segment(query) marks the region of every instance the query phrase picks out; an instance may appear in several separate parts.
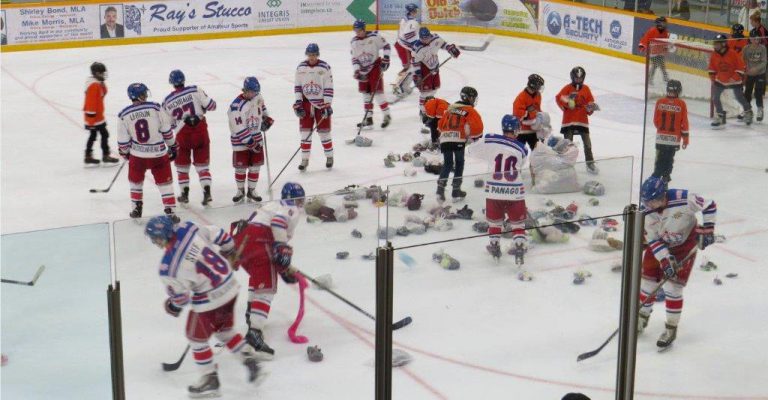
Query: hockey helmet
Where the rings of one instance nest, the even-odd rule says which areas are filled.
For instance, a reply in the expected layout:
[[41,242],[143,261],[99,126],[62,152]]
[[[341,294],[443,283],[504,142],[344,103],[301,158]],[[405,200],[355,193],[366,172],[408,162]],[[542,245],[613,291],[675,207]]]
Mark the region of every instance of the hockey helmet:
[[405,5],[406,15],[410,15],[418,11],[419,10],[419,6],[416,4],[414,3],[410,3]]
[[541,91],[541,90],[544,85],[544,80],[540,75],[536,74],[533,74],[529,75],[528,80],[527,87],[534,91]]
[[761,40],[760,33],[757,28],[752,28],[749,33],[750,41],[756,43],[760,43]]
[[516,134],[521,128],[521,124],[519,118],[513,115],[507,114],[503,116],[501,123],[503,133],[512,133]]
[[255,92],[257,96],[260,92],[260,84],[257,78],[252,76],[244,79],[242,91],[250,91]]
[[167,215],[153,217],[148,221],[144,231],[146,236],[149,237],[152,242],[161,247],[168,243],[172,239],[175,234],[173,220]]
[[667,188],[667,184],[661,177],[651,176],[643,182],[640,192],[641,200],[644,203],[662,198],[666,194]]
[[461,89],[460,94],[461,101],[473,106],[477,104],[478,95],[477,91],[474,87],[466,86]]
[[364,20],[358,19],[353,23],[353,30],[360,30],[365,31],[366,29],[366,23]]
[[427,39],[432,37],[431,31],[427,28],[425,27],[421,27],[419,30],[419,38],[422,39]]
[[678,97],[681,95],[682,91],[682,85],[680,81],[672,79],[667,82],[667,86],[666,88],[668,97],[669,96],[674,97]]
[[129,85],[127,91],[128,97],[132,100],[144,100],[148,95],[149,90],[145,84],[141,83],[133,83]]
[[655,19],[655,27],[656,25],[657,29],[662,30],[666,29],[667,25],[667,20],[664,16],[660,16]]
[[281,199],[287,203],[291,205],[301,206],[304,202],[305,192],[303,188],[299,183],[291,182],[286,182],[281,191]]
[[744,27],[742,24],[736,23],[731,26],[731,29],[732,37],[737,38],[743,38],[744,36]]
[[319,50],[319,46],[315,43],[312,43],[308,44],[305,51],[305,55],[315,55],[319,56],[320,52]]
[[716,51],[722,50],[723,49],[727,49],[727,39],[726,35],[722,34],[717,34],[713,40],[713,46]]
[[90,67],[90,71],[92,75],[93,76],[99,80],[102,81],[106,78],[106,67],[103,63],[99,62],[93,62]]
[[570,76],[572,83],[577,84],[581,84],[585,81],[586,72],[584,68],[580,66],[576,66],[572,70],[571,69]]
[[176,69],[176,70],[171,71],[169,75],[169,83],[174,86],[183,86],[185,83],[185,77],[184,73],[180,70]]

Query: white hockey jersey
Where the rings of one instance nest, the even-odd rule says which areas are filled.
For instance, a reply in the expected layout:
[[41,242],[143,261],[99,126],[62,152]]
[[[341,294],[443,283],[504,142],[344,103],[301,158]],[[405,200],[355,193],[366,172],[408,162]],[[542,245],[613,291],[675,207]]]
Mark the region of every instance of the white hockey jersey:
[[245,99],[242,95],[237,96],[231,104],[228,111],[229,125],[231,133],[231,143],[234,151],[242,151],[252,147],[257,143],[262,143],[263,139],[261,128],[263,118],[268,116],[267,110],[262,96],[260,94],[249,100]]
[[667,206],[660,210],[650,210],[642,206],[641,210],[645,215],[645,235],[649,248],[653,253],[656,259],[661,260],[669,256],[669,249],[685,243],[698,223],[696,213],[702,212],[703,223],[716,223],[716,205],[714,201],[705,199],[700,196],[682,189],[667,189]]
[[197,116],[202,119],[207,111],[214,111],[216,108],[216,102],[212,99],[200,88],[196,86],[189,86],[175,90],[167,96],[163,102],[162,107],[163,111],[170,117],[174,129],[181,126],[184,120],[187,116]]
[[300,219],[301,210],[296,206],[289,204],[285,201],[273,202],[268,203],[254,212],[248,220],[248,223],[254,224],[258,224],[271,227],[274,240],[278,242],[288,242],[293,236]]
[[143,102],[125,108],[119,113],[118,134],[118,146],[121,153],[130,152],[131,157],[150,158],[161,157],[167,153],[167,148],[176,144],[171,128],[170,118],[162,111],[159,104],[152,102]]
[[420,41],[417,41],[413,49],[412,71],[416,72],[420,70],[422,64],[431,71],[435,71],[438,67],[440,63],[438,56],[438,51],[445,48],[447,44],[444,39],[435,34],[434,33],[431,39],[426,45]]
[[354,71],[359,71],[365,75],[369,73],[373,67],[375,62],[379,59],[379,54],[382,49],[384,57],[389,57],[391,52],[391,47],[384,37],[377,32],[366,32],[366,36],[362,39],[356,36],[351,41],[351,52]]
[[175,229],[176,239],[166,250],[161,262],[159,274],[174,305],[182,307],[191,302],[193,310],[197,312],[209,311],[224,305],[236,297],[239,291],[239,285],[228,262],[212,245],[218,245],[222,251],[233,251],[235,241],[223,230],[214,226],[203,227],[190,222],[183,222]]
[[526,192],[521,173],[528,156],[528,150],[524,143],[499,134],[486,134],[483,138],[467,147],[468,156],[485,160],[489,162],[493,172],[486,177],[485,188],[486,198],[497,200],[524,200]]
[[294,88],[296,101],[301,101],[305,98],[316,108],[320,108],[325,104],[331,105],[334,93],[331,68],[325,61],[319,60],[317,64],[311,66],[306,60],[298,65],[295,75],[295,83]]
[[405,17],[400,22],[397,39],[399,44],[407,49],[413,49],[413,42],[418,39],[418,32],[420,28],[420,24],[419,21],[413,18]]

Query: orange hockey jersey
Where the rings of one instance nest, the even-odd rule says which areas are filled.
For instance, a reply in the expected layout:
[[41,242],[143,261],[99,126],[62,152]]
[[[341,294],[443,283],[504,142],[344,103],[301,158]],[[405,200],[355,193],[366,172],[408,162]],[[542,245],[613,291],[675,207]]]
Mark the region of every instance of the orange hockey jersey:
[[470,140],[476,140],[482,137],[483,127],[483,123],[479,114],[473,106],[458,102],[448,106],[438,124],[438,129],[440,133],[440,143],[454,142],[459,143],[464,143]]
[[[563,112],[562,127],[579,126],[588,128],[588,116],[593,113],[587,111],[587,105],[594,102],[594,98],[588,86],[584,85],[577,89],[573,84],[566,84],[555,97],[556,102]],[[573,109],[569,108],[569,101],[574,100],[575,106]]]
[[[651,45],[651,41],[654,39],[667,39],[671,36],[668,30],[661,32],[654,26],[649,29],[643,36],[640,40],[638,46],[641,53],[645,53]],[[665,53],[669,50],[667,45],[662,46],[657,43],[652,46],[650,53],[651,56],[660,55]]]
[[744,47],[749,43],[747,38],[739,38],[737,39],[733,39],[728,41],[728,46],[735,51],[740,54]]
[[531,127],[531,125],[535,120],[537,112],[541,112],[541,96],[539,92],[532,96],[525,88],[524,90],[520,92],[513,102],[513,115],[519,118],[521,122],[521,129],[520,134],[523,134],[536,133]]
[[433,98],[424,103],[425,110],[425,114],[430,118],[436,118],[440,119],[449,106],[448,102],[442,99],[437,98]]
[[711,54],[708,69],[710,78],[717,82],[727,86],[741,84],[746,68],[745,62],[739,53],[729,48],[723,55],[716,51]]
[[657,130],[656,139],[656,144],[678,146],[681,140],[686,147],[689,142],[689,128],[687,108],[685,101],[679,98],[669,97],[665,97],[657,100],[654,110],[654,124]]
[[104,110],[104,104],[103,99],[107,93],[107,87],[103,82],[99,81],[92,77],[89,77],[86,82],[85,91],[85,99],[83,108],[85,125],[86,129],[105,123]]

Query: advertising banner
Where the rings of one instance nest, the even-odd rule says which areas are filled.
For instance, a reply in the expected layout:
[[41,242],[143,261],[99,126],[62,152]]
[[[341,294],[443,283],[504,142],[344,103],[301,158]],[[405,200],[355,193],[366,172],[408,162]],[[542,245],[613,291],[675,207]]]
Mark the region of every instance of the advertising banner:
[[3,9],[0,18],[2,29],[2,44],[20,44],[73,41],[97,39],[99,35],[99,5],[74,5],[72,6],[25,7]]
[[427,0],[423,1],[422,19],[425,24],[448,25],[461,25],[494,28],[533,33],[537,32],[537,25],[539,9],[539,2],[535,0]]
[[[338,0],[298,0],[298,27],[326,26],[343,25],[352,24],[356,18],[346,9],[354,3],[357,5],[361,1]],[[373,0],[361,2],[370,6],[373,4]],[[375,14],[373,21],[366,19],[369,23],[375,21]],[[363,11],[367,10],[363,6]],[[367,11],[372,15],[374,13]]]
[[420,7],[422,7],[420,0],[379,0],[379,22],[382,24],[399,24],[400,20],[406,16],[405,6],[410,3],[414,3]]
[[541,5],[539,31],[542,35],[613,50],[625,53],[631,53],[633,47],[634,17],[626,15],[603,11],[544,1]]
[[163,2],[144,2],[117,4],[114,6],[123,9],[122,21],[118,15],[118,25],[121,20],[124,25],[124,37],[158,36],[250,30],[256,30],[254,3],[244,0],[214,0],[207,2],[187,2],[183,1]]

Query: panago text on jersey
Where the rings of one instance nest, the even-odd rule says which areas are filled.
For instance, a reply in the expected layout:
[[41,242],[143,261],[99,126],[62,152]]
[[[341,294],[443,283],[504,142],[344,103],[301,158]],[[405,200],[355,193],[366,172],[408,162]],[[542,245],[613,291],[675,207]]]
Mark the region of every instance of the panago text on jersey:
[[196,86],[188,86],[174,91],[167,96],[163,102],[162,107],[165,112],[170,116],[174,128],[188,116],[196,116],[202,119],[207,111],[214,111],[216,108],[216,102],[212,99],[200,88]]
[[150,158],[161,157],[167,153],[167,147],[176,144],[172,133],[170,120],[166,114],[162,112],[159,104],[152,102],[142,102],[127,107],[119,113],[118,136],[118,145],[122,153],[129,152],[131,157]]
[[331,67],[324,61],[318,60],[317,64],[311,65],[306,61],[300,63],[296,70],[294,87],[295,97],[296,101],[301,101],[305,98],[316,108],[322,108],[324,104],[331,105],[334,93]]
[[468,146],[467,151],[470,156],[489,161],[492,173],[485,181],[485,191],[487,199],[516,201],[525,199],[525,188],[521,174],[522,169],[527,159],[529,153],[524,143],[506,136],[497,134],[486,134],[478,141]]
[[483,129],[483,123],[479,114],[473,106],[458,102],[449,106],[439,120],[438,127],[440,134],[439,140],[441,144],[450,142],[459,143],[463,143],[476,140],[481,137]]
[[271,228],[274,240],[277,242],[288,242],[293,236],[296,228],[300,220],[300,209],[283,201],[273,202],[268,203],[262,207],[249,218],[248,223],[263,225]]
[[698,223],[696,213],[702,212],[703,223],[716,223],[716,205],[714,201],[705,199],[700,196],[682,189],[667,189],[667,206],[662,209],[651,210],[644,207],[640,209],[645,215],[645,234],[649,250],[653,252],[655,258],[660,261],[670,255],[669,249],[684,244],[690,235],[695,234],[694,230]]
[[680,141],[687,146],[689,142],[689,130],[687,106],[684,100],[677,98],[664,97],[657,100],[654,110],[654,124],[657,130],[656,139],[656,144],[660,144],[674,146],[679,146]]
[[418,39],[417,34],[420,28],[420,23],[414,18],[405,17],[401,20],[399,25],[398,36],[397,40],[399,44],[407,49],[412,50],[413,48],[413,42]]
[[412,72],[417,73],[420,69],[422,65],[431,72],[433,72],[437,70],[440,63],[438,56],[439,49],[444,49],[447,45],[444,39],[434,33],[429,42],[425,44],[420,41],[416,41],[413,49]]
[[260,94],[249,100],[245,99],[242,95],[238,95],[231,104],[227,112],[231,134],[231,143],[234,151],[241,151],[246,150],[263,141],[261,129],[262,119],[268,115],[263,98]]
[[363,39],[356,36],[351,40],[351,48],[352,62],[354,70],[366,75],[371,72],[376,63],[379,59],[379,54],[382,49],[384,56],[389,57],[391,52],[391,48],[386,39],[376,32],[366,32],[366,35]]
[[239,289],[239,285],[227,260],[212,246],[217,244],[222,250],[233,251],[234,242],[228,233],[214,226],[208,227],[199,226],[191,222],[185,222],[175,229],[176,236],[175,241],[169,244],[162,259],[159,272],[162,282],[167,285],[167,290],[172,302],[180,308],[191,302],[194,312],[203,312],[215,309],[226,304],[237,296]]

